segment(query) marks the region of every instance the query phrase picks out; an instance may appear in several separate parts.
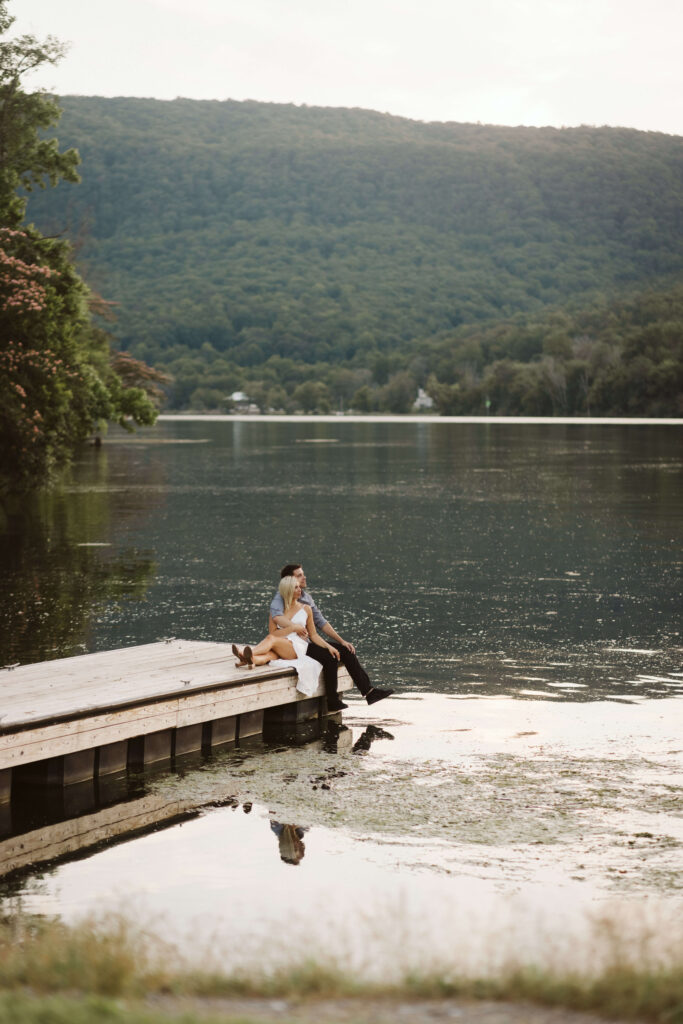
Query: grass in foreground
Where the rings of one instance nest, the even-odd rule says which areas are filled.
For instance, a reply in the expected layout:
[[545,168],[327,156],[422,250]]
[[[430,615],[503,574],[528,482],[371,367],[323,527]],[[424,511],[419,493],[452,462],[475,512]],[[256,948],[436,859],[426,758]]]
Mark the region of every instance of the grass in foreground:
[[113,1000],[100,997],[92,997],[80,998],[59,996],[45,997],[36,997],[21,993],[5,993],[0,996],[0,1024],[96,1024],[156,1024],[160,1024],[165,1018],[142,1012],[131,1011],[128,1007],[118,1006]]
[[38,997],[17,993],[0,995],[0,1024],[167,1024],[171,1019],[177,1024],[231,1024],[258,1024],[257,1018],[230,1015],[217,1017],[187,1013],[171,1016],[163,1012],[117,1003],[114,999],[103,997],[92,997],[58,996]]
[[[459,975],[456,963],[449,969],[409,972],[389,983],[358,979],[323,958],[277,969],[203,970],[184,964],[175,950],[122,919],[83,923],[73,926],[18,917],[0,923],[0,1024],[53,1024],[124,1020],[133,1024],[157,1024],[169,1017],[154,1011],[123,1009],[116,999],[138,1000],[161,994],[189,997],[260,997],[296,999],[367,998],[416,999],[461,998],[530,1003],[596,1013],[612,1019],[653,1021],[657,1024],[683,1024],[683,957],[679,948],[664,965],[649,962],[646,955],[636,959],[624,957],[616,941],[612,957],[603,957],[603,967],[590,973],[519,965],[499,969],[490,978]],[[186,1014],[184,1021],[200,1019]]]

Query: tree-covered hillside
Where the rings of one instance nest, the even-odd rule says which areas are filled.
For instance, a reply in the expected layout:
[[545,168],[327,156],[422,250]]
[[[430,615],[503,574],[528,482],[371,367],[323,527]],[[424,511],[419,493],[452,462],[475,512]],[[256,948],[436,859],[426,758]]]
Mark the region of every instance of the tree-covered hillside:
[[[82,237],[81,264],[90,282],[118,306],[117,334],[121,348],[175,373],[174,406],[218,404],[221,396],[249,381],[274,382],[282,393],[272,400],[284,407],[313,374],[346,373],[339,388],[327,383],[331,404],[367,386],[385,387],[392,376],[407,371],[410,354],[459,328],[526,314],[538,320],[544,308],[580,301],[591,304],[631,290],[673,280],[683,269],[683,139],[659,134],[607,128],[541,129],[420,123],[371,112],[231,102],[64,97],[59,142],[80,150],[82,184],[31,197],[29,212],[44,231],[67,230]],[[411,372],[416,383],[425,383],[432,368],[413,359]],[[301,406],[320,407],[311,393]]]

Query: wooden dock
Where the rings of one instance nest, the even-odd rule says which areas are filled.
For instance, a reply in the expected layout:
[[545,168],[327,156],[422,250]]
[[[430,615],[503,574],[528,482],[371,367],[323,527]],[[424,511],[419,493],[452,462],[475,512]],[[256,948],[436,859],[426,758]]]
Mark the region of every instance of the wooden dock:
[[[13,778],[31,771],[40,772],[43,783],[68,786],[101,775],[159,762],[263,733],[264,721],[295,722],[327,713],[322,680],[314,697],[306,698],[297,692],[294,668],[236,669],[229,644],[175,640],[0,670],[0,801],[10,799]],[[354,686],[345,669],[339,668],[339,691]]]

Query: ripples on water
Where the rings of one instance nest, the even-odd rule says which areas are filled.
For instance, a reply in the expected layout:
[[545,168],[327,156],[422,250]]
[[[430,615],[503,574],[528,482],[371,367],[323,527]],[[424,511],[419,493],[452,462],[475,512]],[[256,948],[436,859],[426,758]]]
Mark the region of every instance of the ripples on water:
[[152,641],[165,636],[224,641],[255,639],[265,631],[268,604],[284,561],[303,560],[317,602],[342,633],[353,640],[377,681],[424,691],[541,695],[553,699],[632,699],[681,693],[680,591],[682,482],[679,429],[670,427],[420,423],[266,422],[166,422],[133,438],[115,436],[99,451],[89,450],[56,489],[10,519],[3,549],[2,645],[4,662],[23,662]]
[[[310,942],[312,924],[339,951],[341,921],[348,921],[354,950],[363,934],[376,950],[393,934],[418,937],[422,957],[452,951],[458,927],[463,951],[490,950],[493,936],[525,928],[538,949],[539,920],[566,937],[570,919],[607,893],[671,897],[680,891],[680,699],[683,688],[680,624],[682,465],[678,428],[429,423],[269,422],[169,422],[131,438],[114,435],[100,451],[88,450],[54,490],[7,514],[1,557],[0,634],[3,662],[27,662],[154,641],[163,637],[226,641],[256,639],[266,628],[267,609],[282,563],[303,560],[315,598],[341,633],[353,640],[376,681],[396,687],[399,696],[370,709],[354,699],[336,743],[233,753],[153,779],[118,799],[185,808],[178,823],[151,825],[149,833],[16,878],[2,887],[3,905],[71,917],[125,900],[142,913],[171,913],[175,930],[201,917],[201,934],[215,928],[235,951],[301,929]],[[305,825],[304,858],[292,830]],[[301,859],[282,860],[284,839]],[[51,803],[45,820],[58,822],[60,810]],[[290,825],[283,839],[271,825]],[[389,952],[378,964],[396,964]]]

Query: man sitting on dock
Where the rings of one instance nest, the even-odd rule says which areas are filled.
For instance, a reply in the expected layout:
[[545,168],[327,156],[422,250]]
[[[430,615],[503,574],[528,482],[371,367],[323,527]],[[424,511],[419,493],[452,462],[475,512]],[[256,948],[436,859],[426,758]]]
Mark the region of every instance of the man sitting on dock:
[[[280,577],[295,576],[303,590],[299,599],[300,603],[311,607],[316,629],[327,635],[338,652],[336,657],[317,645],[309,642],[306,654],[322,665],[329,710],[341,710],[347,707],[338,697],[337,686],[337,672],[339,661],[343,663],[357,688],[370,705],[391,695],[394,691],[372,686],[367,673],[356,656],[354,646],[342,638],[320,612],[312,598],[305,589],[307,582],[303,567],[297,563],[289,563],[281,569]],[[294,630],[307,639],[306,629],[302,626],[295,626],[283,616],[284,608],[282,596],[277,592],[270,604],[269,632],[274,632],[276,627],[281,627],[284,635]]]

